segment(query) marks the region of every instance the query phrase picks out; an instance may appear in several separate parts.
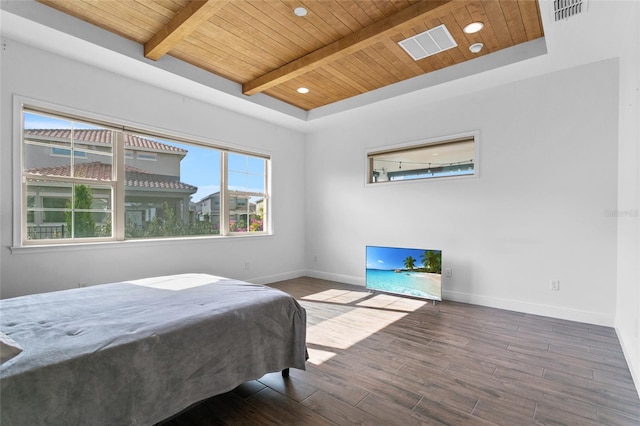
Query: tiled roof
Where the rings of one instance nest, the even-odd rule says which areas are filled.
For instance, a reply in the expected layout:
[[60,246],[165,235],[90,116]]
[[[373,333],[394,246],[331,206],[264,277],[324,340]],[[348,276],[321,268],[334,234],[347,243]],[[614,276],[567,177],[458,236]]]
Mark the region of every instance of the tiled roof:
[[[161,151],[177,153],[185,155],[188,151],[183,149],[128,133],[124,133],[124,142],[126,148],[132,148],[154,151]],[[74,140],[79,142],[97,144],[111,144],[111,139],[112,131],[105,129],[74,129]],[[71,129],[25,129],[24,134],[46,139],[47,138],[69,140],[71,136]]]
[[[185,190],[195,192],[197,191],[197,187],[179,181],[178,177],[155,174],[133,167],[125,165],[125,186],[131,188],[142,188],[180,190]],[[75,177],[79,177],[91,179],[99,181],[107,181],[111,179],[111,165],[98,162],[77,164],[74,169]],[[25,170],[26,173],[44,176],[70,176],[70,165],[65,166],[47,167]]]
[[128,187],[137,188],[175,189],[178,190],[188,190],[194,193],[197,191],[197,187],[195,186],[180,182],[177,177],[162,175],[152,174],[142,171],[126,171],[126,181],[125,185]]

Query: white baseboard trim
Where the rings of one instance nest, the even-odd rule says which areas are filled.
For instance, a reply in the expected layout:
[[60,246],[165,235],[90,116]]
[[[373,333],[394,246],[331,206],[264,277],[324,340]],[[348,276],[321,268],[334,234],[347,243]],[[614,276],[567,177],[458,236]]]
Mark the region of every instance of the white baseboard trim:
[[597,325],[612,327],[614,326],[614,317],[592,312],[577,310],[568,308],[558,307],[506,299],[443,290],[443,299],[448,300],[484,306],[519,312],[568,320]]
[[[612,327],[614,326],[614,317],[593,312],[583,311],[568,308],[556,307],[513,300],[443,290],[443,299],[453,301],[478,305],[536,315],[544,316],[597,325]],[[304,275],[315,278],[362,286],[365,286],[365,281],[363,277],[359,277],[312,270],[305,270]]]
[[631,362],[629,361],[636,359],[631,355],[634,355],[634,351],[632,351],[624,338],[624,334],[616,327],[615,330],[623,352],[626,361],[639,397],[640,397],[640,371],[637,371],[640,367],[637,363]]
[[365,286],[365,278],[359,277],[330,273],[322,271],[306,270],[305,273],[309,277],[321,279],[354,285]]
[[276,282],[281,281],[307,276],[307,270],[295,270],[288,272],[266,276],[256,277],[245,280],[246,281],[255,284],[264,284],[262,285],[270,284]]

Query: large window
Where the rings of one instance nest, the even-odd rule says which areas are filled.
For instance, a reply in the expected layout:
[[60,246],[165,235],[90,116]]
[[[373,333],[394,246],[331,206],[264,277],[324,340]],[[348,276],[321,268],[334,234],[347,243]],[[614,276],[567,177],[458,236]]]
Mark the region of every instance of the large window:
[[475,135],[467,135],[448,138],[435,141],[430,141],[367,153],[368,169],[368,183],[376,183],[422,179],[463,176],[472,176],[477,174],[477,143]]
[[91,241],[115,241],[134,239],[217,235],[256,234],[268,232],[268,193],[267,178],[269,157],[259,154],[233,151],[225,147],[205,145],[186,140],[142,133],[113,125],[100,125],[24,107],[21,152],[21,214],[22,244],[34,244]]

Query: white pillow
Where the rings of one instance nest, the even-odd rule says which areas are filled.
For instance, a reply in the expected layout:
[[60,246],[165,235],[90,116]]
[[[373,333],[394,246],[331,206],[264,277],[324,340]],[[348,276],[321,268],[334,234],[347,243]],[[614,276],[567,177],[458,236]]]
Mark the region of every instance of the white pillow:
[[22,352],[23,348],[10,337],[1,332],[0,333],[0,364],[11,359]]

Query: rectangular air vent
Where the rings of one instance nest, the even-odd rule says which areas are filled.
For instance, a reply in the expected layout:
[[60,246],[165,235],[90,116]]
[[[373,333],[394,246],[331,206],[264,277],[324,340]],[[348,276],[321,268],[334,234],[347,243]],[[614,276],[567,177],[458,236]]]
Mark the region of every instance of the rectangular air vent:
[[458,46],[447,29],[444,24],[401,41],[398,44],[416,61],[443,51]]
[[584,11],[586,0],[554,0],[554,13],[555,21],[563,20],[580,13]]

